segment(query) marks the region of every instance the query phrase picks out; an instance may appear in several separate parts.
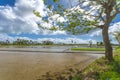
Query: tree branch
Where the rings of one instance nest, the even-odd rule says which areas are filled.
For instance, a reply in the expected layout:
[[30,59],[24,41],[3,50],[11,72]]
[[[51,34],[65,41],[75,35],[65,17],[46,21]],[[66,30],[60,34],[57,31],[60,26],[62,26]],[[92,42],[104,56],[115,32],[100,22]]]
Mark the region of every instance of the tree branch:
[[97,28],[103,29],[104,25],[98,25],[94,24],[94,26],[99,27]]

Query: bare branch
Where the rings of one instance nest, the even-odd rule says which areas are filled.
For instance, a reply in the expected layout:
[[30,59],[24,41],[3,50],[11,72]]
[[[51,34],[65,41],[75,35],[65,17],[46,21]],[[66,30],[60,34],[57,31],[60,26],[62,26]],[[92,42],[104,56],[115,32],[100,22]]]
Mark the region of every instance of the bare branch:
[[100,25],[92,24],[95,26],[101,29],[103,29],[104,25]]

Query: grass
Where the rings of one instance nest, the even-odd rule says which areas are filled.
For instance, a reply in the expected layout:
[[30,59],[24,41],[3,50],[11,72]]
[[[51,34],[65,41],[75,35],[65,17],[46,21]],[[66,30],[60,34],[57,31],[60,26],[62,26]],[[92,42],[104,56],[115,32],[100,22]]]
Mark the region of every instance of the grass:
[[71,50],[84,51],[105,51],[105,49],[103,48],[72,48]]
[[73,80],[120,80],[120,47],[116,49],[114,53],[114,61],[113,62],[109,62],[103,57],[97,60],[90,65],[88,67],[75,77],[74,76]]

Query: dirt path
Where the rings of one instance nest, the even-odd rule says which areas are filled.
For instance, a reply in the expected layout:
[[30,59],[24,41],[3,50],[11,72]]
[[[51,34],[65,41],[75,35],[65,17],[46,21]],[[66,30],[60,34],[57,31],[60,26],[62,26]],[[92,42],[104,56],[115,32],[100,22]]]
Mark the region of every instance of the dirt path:
[[[44,80],[47,78],[51,78],[49,77],[55,78],[52,80],[56,80],[57,77],[52,77],[57,75],[59,77],[58,75],[63,74],[64,77],[69,77],[69,75],[74,75],[75,74],[80,71],[80,70],[88,65],[93,61],[98,58],[102,56],[101,54],[94,55],[90,55],[83,53],[54,53],[32,52],[28,52],[6,51],[0,51],[0,80],[41,80],[39,79]],[[74,70],[74,74],[73,72]],[[71,73],[72,71],[72,74]]]

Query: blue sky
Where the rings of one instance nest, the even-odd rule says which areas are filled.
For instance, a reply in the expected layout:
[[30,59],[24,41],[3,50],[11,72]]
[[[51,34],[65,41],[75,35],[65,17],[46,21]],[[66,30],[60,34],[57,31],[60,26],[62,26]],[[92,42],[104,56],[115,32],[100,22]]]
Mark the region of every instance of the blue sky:
[[14,6],[15,0],[0,0],[0,5],[6,6],[7,5]]
[[[102,41],[102,36],[101,38],[100,33],[99,31],[95,33],[80,35],[70,35],[60,31],[52,33],[50,32],[40,30],[37,26],[36,23],[37,23],[42,19],[39,19],[35,16],[34,15],[32,11],[35,10],[36,10],[40,11],[43,16],[45,15],[44,9],[45,5],[43,4],[42,0],[11,0],[0,0],[0,35],[1,35],[0,39],[4,38],[5,39],[13,39],[11,40],[21,37],[19,38],[31,39],[35,40],[44,39],[49,39],[53,40],[54,39],[58,40],[60,39],[64,41],[65,42],[67,42],[63,40],[72,39],[76,41],[76,42],[80,41],[82,41],[78,43],[84,43],[90,41],[88,40],[98,41]],[[70,6],[68,2],[68,0],[60,0],[60,3],[64,5],[65,7],[69,7]],[[113,22],[116,23],[120,22],[120,15],[117,15]],[[52,4],[53,2],[52,0],[48,0],[47,4]],[[93,36],[93,34],[99,35],[97,36]],[[74,0],[74,4],[76,3]],[[45,26],[48,24],[44,24]],[[114,42],[116,41],[114,40],[113,40]]]

